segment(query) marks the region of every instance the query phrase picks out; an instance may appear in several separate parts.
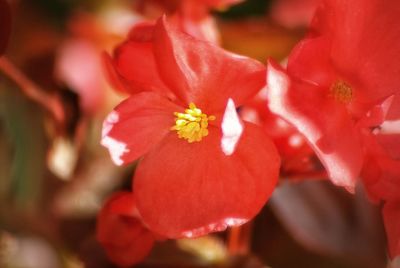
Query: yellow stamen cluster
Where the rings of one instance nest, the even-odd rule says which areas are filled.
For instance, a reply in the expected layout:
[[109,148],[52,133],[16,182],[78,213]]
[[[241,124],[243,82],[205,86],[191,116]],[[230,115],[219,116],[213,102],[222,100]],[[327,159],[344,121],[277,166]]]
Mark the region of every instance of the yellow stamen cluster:
[[331,85],[330,90],[330,94],[328,94],[336,100],[342,103],[347,104],[352,101],[353,97],[353,94],[351,86],[345,82],[341,80],[338,80]]
[[194,103],[190,103],[188,109],[186,109],[184,113],[174,112],[175,117],[175,125],[170,130],[176,130],[179,138],[186,139],[189,143],[198,142],[202,140],[202,138],[208,135],[208,121],[215,120],[215,116],[207,116],[206,114],[202,113],[201,109],[197,108]]

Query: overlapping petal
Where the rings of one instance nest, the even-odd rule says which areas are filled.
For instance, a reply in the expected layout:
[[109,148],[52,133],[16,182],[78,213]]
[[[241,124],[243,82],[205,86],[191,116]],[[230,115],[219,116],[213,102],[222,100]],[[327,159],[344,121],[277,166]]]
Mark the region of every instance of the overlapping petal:
[[363,154],[360,139],[358,132],[355,128],[350,116],[342,105],[327,97],[326,90],[315,85],[294,79],[290,78],[283,69],[273,62],[269,62],[267,74],[269,108],[273,112],[277,114],[297,128],[299,132],[303,134],[318,156],[327,170],[330,178],[337,185],[344,186],[350,189],[353,187],[356,180],[361,169]]
[[167,99],[155,93],[149,92],[143,92],[130,97],[117,106],[109,115],[106,119],[103,125],[102,145],[108,148],[114,162],[119,165],[131,162],[135,160],[146,153],[169,133],[171,127],[175,124],[173,112],[183,109]]
[[204,107],[204,111],[211,114],[220,111],[222,112],[228,99],[232,98],[234,102],[238,105],[242,104],[245,100],[252,96],[264,86],[265,82],[265,67],[260,63],[254,60],[227,52],[220,48],[209,43],[200,41],[177,30],[167,22],[166,18],[163,17],[158,20],[154,35],[154,54],[157,60],[160,76],[168,87],[185,103],[193,102],[200,107]]
[[210,232],[221,231],[227,227],[244,223],[256,215],[269,197],[272,192],[277,181],[279,169],[279,159],[276,149],[272,143],[259,128],[246,122],[242,136],[238,143],[235,151],[230,155],[226,155],[221,148],[222,131],[215,127],[209,128],[209,135],[201,142],[189,144],[186,140],[177,139],[176,133],[171,133],[143,159],[136,171],[134,182],[137,204],[144,221],[152,230],[169,238],[192,237],[203,235]]

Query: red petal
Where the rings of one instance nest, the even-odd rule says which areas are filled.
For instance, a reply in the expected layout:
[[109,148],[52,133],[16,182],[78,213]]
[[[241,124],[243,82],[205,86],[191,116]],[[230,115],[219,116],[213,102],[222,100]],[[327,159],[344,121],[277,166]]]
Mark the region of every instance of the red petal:
[[261,74],[266,70],[263,65],[255,60],[229,53],[220,48],[209,43],[197,40],[190,36],[176,30],[162,17],[157,23],[155,31],[154,42],[154,53],[156,57],[161,77],[168,86],[180,99],[186,103],[193,102],[208,114],[222,112],[229,98],[232,98],[234,102],[238,105],[242,104],[245,100],[252,96],[265,85],[265,77]]
[[190,144],[184,140],[178,139],[176,134],[172,133],[165,138],[162,143],[146,156],[138,166],[134,179],[134,188],[137,194],[137,204],[144,221],[151,230],[170,238],[189,237],[201,236],[210,232],[221,231],[227,227],[242,224],[256,215],[270,196],[277,181],[279,169],[279,158],[273,144],[258,127],[248,123],[245,127],[243,134],[234,153],[228,156],[224,154],[221,148],[221,134],[219,129],[214,127],[209,128],[210,134],[200,142]]
[[137,93],[141,91],[153,91],[166,96],[171,96],[170,91],[161,80],[158,73],[152,48],[152,42],[138,42],[128,41],[116,49],[115,54],[115,65],[118,72],[128,83],[128,84],[131,89],[131,94]]
[[7,46],[11,31],[11,12],[10,7],[7,1],[8,0],[0,0],[0,57],[5,51]]
[[393,201],[400,198],[400,163],[398,147],[400,135],[364,135],[364,142],[366,149],[365,161],[361,175],[367,191],[372,199],[379,200]]
[[116,67],[113,60],[109,54],[105,52],[102,55],[103,65],[105,73],[107,76],[108,81],[115,90],[120,91],[126,93],[135,93],[136,91],[132,89],[131,88],[127,81],[117,72]]
[[299,132],[303,134],[322,162],[327,170],[331,180],[337,185],[352,188],[359,174],[362,163],[362,154],[361,143],[358,132],[355,129],[351,119],[344,107],[326,96],[326,90],[320,88],[314,85],[290,79],[284,71],[274,63],[270,62],[268,69],[267,76],[269,107],[271,111],[277,114],[297,128]]
[[174,117],[173,113],[183,109],[164,98],[154,93],[148,92],[143,92],[130,97],[117,106],[109,115],[104,122],[103,129],[102,145],[108,148],[114,162],[118,165],[124,164],[135,160],[139,157],[146,153],[169,133],[171,128],[174,124]]
[[154,243],[154,237],[152,233],[143,226],[137,212],[133,194],[128,192],[120,192],[114,194],[106,203],[99,214],[98,218],[96,234],[98,240],[104,247],[107,254],[113,262],[123,266],[131,265],[142,261],[150,252]]
[[393,159],[400,160],[400,133],[396,133],[377,135],[376,137],[379,143],[384,149],[389,156],[389,157]]
[[330,43],[329,39],[322,37],[316,38],[308,38],[301,41],[292,51],[290,55],[287,70],[290,75],[298,79],[310,82],[320,86],[325,86],[329,87],[330,85],[336,77],[329,58],[330,50]]
[[400,35],[399,26],[400,6],[397,1],[369,0],[371,1],[357,0],[350,1],[344,0],[325,0],[326,7],[322,9],[317,13],[320,22],[324,21],[320,30],[323,35],[328,35],[332,37],[332,48],[331,57],[333,62],[340,72],[348,76],[350,80],[359,80],[358,91],[359,96],[365,102],[377,102],[391,95],[399,90],[400,78],[400,66],[397,61],[400,57]]
[[391,258],[395,258],[395,257],[400,255],[400,202],[389,202],[384,205],[383,211],[383,217],[386,231],[389,245],[389,251]]

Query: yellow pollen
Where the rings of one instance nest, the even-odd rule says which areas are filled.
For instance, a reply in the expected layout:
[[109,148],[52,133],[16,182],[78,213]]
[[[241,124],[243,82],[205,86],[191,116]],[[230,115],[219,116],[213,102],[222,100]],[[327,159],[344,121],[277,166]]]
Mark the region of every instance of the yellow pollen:
[[333,97],[336,100],[342,103],[347,104],[351,102],[353,98],[352,86],[341,80],[338,80],[331,85],[330,89],[329,96]]
[[216,116],[207,116],[206,114],[202,113],[201,109],[197,108],[194,103],[190,103],[188,109],[185,109],[184,113],[174,112],[175,117],[175,125],[170,130],[176,130],[179,138],[186,139],[189,143],[198,142],[202,140],[202,138],[208,135],[208,121],[216,120]]

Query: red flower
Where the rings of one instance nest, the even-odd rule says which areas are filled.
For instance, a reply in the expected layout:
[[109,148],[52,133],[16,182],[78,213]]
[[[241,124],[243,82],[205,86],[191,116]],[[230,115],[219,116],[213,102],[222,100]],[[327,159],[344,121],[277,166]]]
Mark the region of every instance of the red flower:
[[297,45],[290,55],[287,72],[272,63],[268,67],[269,108],[292,124],[306,137],[326,168],[332,180],[335,184],[352,188],[356,179],[359,175],[363,159],[363,147],[360,133],[380,124],[384,118],[384,100],[399,91],[400,79],[400,66],[395,59],[400,57],[400,25],[398,21],[400,14],[400,5],[395,1],[382,1],[378,0],[364,1],[326,0],[318,10],[313,22],[309,36]]
[[141,220],[136,208],[133,194],[129,192],[117,192],[106,202],[98,216],[96,235],[98,240],[105,249],[108,256],[112,261],[121,266],[129,266],[142,261],[150,252],[153,246],[155,239],[154,235],[142,224]]
[[[256,61],[229,53],[209,43],[197,40],[173,28],[163,17],[155,25],[152,38],[145,42],[129,40],[119,48],[114,62],[117,70],[131,88],[143,91],[130,97],[115,108],[104,123],[102,144],[108,148],[116,164],[124,164],[143,157],[136,170],[133,186],[137,205],[144,222],[153,231],[170,238],[189,236],[198,236],[214,231],[221,231],[227,227],[244,223],[258,213],[270,195],[277,181],[279,165],[279,158],[273,144],[258,127],[250,123],[241,122],[236,114],[235,105],[240,105],[255,94],[265,84],[265,67]],[[140,61],[136,58],[141,55]]]

